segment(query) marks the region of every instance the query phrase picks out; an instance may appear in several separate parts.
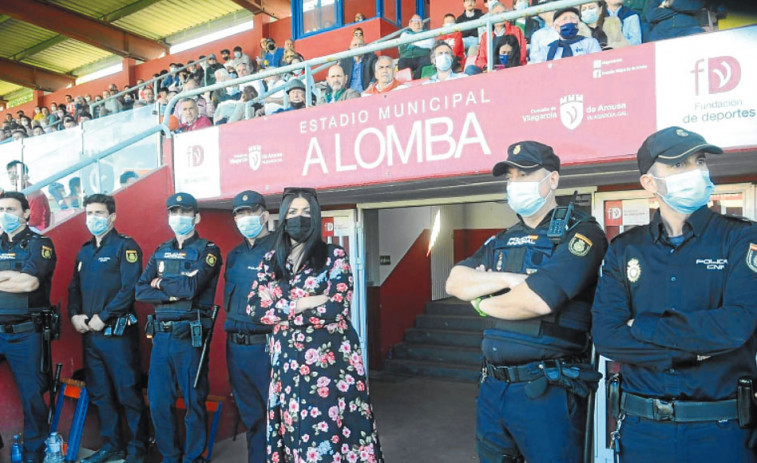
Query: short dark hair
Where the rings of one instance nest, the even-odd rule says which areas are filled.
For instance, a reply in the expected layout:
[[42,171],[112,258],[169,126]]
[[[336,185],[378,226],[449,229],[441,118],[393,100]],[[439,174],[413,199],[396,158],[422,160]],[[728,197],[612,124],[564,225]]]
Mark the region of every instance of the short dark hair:
[[16,167],[17,165],[21,165],[23,174],[27,174],[28,172],[28,168],[24,162],[17,160],[13,160],[6,165],[6,170],[9,170]]
[[24,194],[20,192],[14,191],[6,191],[0,194],[0,199],[14,199],[20,202],[23,210],[25,211],[30,209],[28,200]]
[[452,17],[450,18],[456,19],[455,15],[451,13],[448,13],[444,15],[443,19],[446,19],[448,17]]
[[230,51],[228,49],[224,49],[219,52],[222,54],[230,54]]
[[116,207],[114,198],[110,195],[102,194],[93,194],[86,197],[83,203],[84,208],[85,207],[90,204],[104,204],[108,211],[110,215],[116,212]]
[[242,51],[242,47],[240,46],[235,46],[233,49],[233,51],[240,51],[240,52]]

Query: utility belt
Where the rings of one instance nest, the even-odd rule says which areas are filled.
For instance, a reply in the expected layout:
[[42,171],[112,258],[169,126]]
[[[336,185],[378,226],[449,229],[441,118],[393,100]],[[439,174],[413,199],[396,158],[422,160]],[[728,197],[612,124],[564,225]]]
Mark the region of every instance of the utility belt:
[[254,345],[267,344],[268,335],[267,333],[253,334],[242,333],[236,332],[227,332],[227,338],[231,343],[239,345],[243,345],[247,346]]
[[536,319],[517,321],[513,321],[498,319],[493,322],[493,328],[499,330],[512,332],[525,335],[536,338],[543,337],[558,339],[577,346],[587,346],[588,338],[586,331],[565,327],[549,321]]
[[656,398],[650,398],[622,391],[620,374],[616,374],[608,381],[608,399],[612,415],[617,419],[621,420],[625,415],[640,417],[652,421],[682,423],[732,420],[738,419],[741,428],[750,428],[754,426],[755,416],[755,397],[753,391],[751,378],[743,378],[738,381],[738,398],[718,401],[690,401],[673,399],[667,400]]
[[136,325],[138,321],[135,315],[131,313],[117,318],[115,320],[107,324],[103,331],[103,336],[123,336],[125,329],[129,326]]
[[588,397],[589,393],[595,391],[602,376],[589,364],[572,362],[562,359],[542,360],[521,365],[510,366],[496,365],[484,359],[482,367],[482,382],[491,377],[497,380],[512,383],[527,383],[524,389],[528,397],[534,399],[539,397],[545,393],[550,385],[562,387],[581,397]]
[[205,337],[209,332],[211,324],[210,318],[206,317],[201,317],[198,311],[198,320],[160,321],[156,319],[154,314],[148,315],[147,323],[145,328],[145,332],[148,339],[154,338],[155,333],[170,333],[173,338],[180,340],[190,339],[193,347],[202,347]]
[[0,334],[19,334],[31,332],[40,332],[41,328],[33,321],[27,321],[14,324],[4,324],[0,325]]

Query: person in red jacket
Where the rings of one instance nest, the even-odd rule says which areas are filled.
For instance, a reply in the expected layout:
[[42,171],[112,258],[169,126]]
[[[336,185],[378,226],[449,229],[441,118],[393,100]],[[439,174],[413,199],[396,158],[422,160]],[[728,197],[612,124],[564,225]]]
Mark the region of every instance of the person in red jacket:
[[[521,65],[526,65],[527,47],[526,40],[520,28],[506,21],[498,23],[495,23],[493,28],[494,40],[498,37],[506,35],[512,35],[516,37],[520,46],[520,59]],[[486,32],[481,35],[475,66],[469,66],[465,69],[465,73],[471,75],[479,74],[485,70],[487,66],[487,55],[488,51],[487,40],[487,34]],[[501,3],[497,2],[492,7],[490,11],[491,15],[497,15],[507,11],[506,7]]]
[[[31,214],[27,221],[28,226],[42,232],[51,225],[51,211],[48,199],[42,191],[39,190],[26,195],[29,203],[29,207]],[[24,163],[18,160],[14,160],[7,164],[6,169],[11,183],[16,191],[20,191],[32,185],[29,181],[28,168]]]
[[199,110],[196,101],[190,98],[185,98],[180,101],[181,113],[185,122],[178,128],[182,132],[187,132],[213,126],[211,121],[207,117],[199,115]]
[[[437,40],[443,41],[449,44],[453,51],[453,55],[461,66],[465,59],[465,48],[462,33],[458,31],[452,33],[439,36]],[[453,14],[447,13],[443,19],[443,26],[452,25],[456,23],[456,19]]]

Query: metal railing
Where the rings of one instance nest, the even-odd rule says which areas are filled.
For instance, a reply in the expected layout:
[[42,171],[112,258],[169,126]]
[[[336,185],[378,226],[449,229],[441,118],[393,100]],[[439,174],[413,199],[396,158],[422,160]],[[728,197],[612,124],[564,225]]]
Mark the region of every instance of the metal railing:
[[[474,29],[485,26],[487,33],[487,71],[493,71],[493,41],[492,32],[494,24],[526,17],[536,16],[543,13],[576,6],[590,2],[590,0],[558,0],[558,1],[530,7],[522,10],[510,11],[496,15],[488,15],[479,19],[459,24],[453,24],[440,28],[415,34],[411,37],[392,39],[381,42],[375,42],[353,50],[348,50],[276,68],[269,69],[245,76],[181,93],[170,100],[166,106],[163,119],[164,131],[170,138],[170,130],[167,122],[176,105],[181,99],[203,94],[203,93],[231,86],[244,84],[269,77],[275,75],[289,73],[304,68],[306,95],[311,95],[311,79],[316,70],[339,60],[378,51],[389,49],[442,35]],[[311,99],[306,97],[306,106],[311,106]]]

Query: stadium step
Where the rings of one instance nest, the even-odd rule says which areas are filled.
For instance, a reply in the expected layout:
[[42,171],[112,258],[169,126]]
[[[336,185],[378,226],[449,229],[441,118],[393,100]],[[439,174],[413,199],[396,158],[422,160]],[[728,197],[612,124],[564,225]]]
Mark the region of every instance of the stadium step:
[[480,374],[480,367],[475,367],[468,365],[400,359],[396,359],[387,359],[384,364],[385,370],[395,374],[414,376],[427,376],[469,382],[476,382]]
[[407,343],[401,343],[394,346],[393,353],[393,358],[400,359],[427,361],[455,364],[461,364],[475,366],[480,365],[481,351],[479,347],[468,347]]

